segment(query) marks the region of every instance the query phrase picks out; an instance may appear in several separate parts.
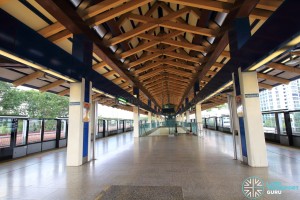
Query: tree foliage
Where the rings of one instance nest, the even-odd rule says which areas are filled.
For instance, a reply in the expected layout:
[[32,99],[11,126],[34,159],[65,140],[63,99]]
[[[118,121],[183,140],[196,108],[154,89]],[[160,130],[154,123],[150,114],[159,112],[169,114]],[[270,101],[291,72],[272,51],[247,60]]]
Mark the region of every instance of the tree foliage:
[[32,90],[20,90],[15,88],[9,83],[0,82],[0,115],[25,115],[31,118],[53,118],[67,116],[68,114],[68,98],[59,96],[58,95],[46,92],[42,93],[38,91]]

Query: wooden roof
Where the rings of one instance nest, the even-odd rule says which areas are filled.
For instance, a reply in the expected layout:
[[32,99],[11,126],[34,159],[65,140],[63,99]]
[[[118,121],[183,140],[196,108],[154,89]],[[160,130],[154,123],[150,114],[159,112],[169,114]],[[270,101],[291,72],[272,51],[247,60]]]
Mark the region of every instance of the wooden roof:
[[[242,0],[111,0],[51,0],[47,1],[39,0],[18,1],[14,0],[5,0],[0,2],[0,7],[69,53],[71,53],[73,33],[89,34],[83,28],[88,27],[99,37],[94,40],[93,67],[95,71],[113,82],[132,94],[134,85],[140,89],[140,98],[145,104],[150,99],[158,106],[168,103],[175,104],[178,108],[186,97],[193,98],[193,85],[199,79],[200,89],[230,60],[230,50],[228,44],[228,38],[224,37],[224,32],[228,30],[228,25],[236,16],[249,16],[251,28],[251,34],[255,33],[281,4],[284,0],[262,0],[258,1]],[[0,74],[10,74],[1,78],[19,85],[24,84],[45,91],[50,91],[64,95],[68,94],[68,82],[44,73],[40,73],[25,66],[17,66],[13,61],[9,61],[3,58]],[[295,66],[282,59],[278,60],[258,68],[260,87],[268,89],[279,83],[286,83],[299,75],[299,69],[291,69]],[[211,106],[226,102],[225,95],[210,98]],[[57,8],[64,10],[73,21],[66,22],[66,17],[57,12]],[[103,48],[107,48],[112,56],[103,54]],[[292,60],[299,59],[299,52],[292,55]],[[110,100],[101,100],[102,104],[111,105]],[[83,21],[78,27],[78,19]],[[76,32],[79,28],[83,29]]]

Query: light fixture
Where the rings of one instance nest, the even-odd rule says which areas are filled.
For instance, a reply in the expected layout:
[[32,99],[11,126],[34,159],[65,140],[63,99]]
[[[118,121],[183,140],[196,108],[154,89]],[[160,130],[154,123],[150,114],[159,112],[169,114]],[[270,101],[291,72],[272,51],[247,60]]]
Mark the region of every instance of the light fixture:
[[264,58],[264,59],[250,67],[249,71],[253,71],[260,67],[261,66],[269,62],[276,57],[280,55],[286,51],[293,46],[298,45],[296,44],[300,43],[300,35],[299,35],[293,39],[285,45],[274,52],[268,56]]
[[95,88],[92,88],[92,92],[93,91],[100,94],[104,94],[105,93]]
[[264,71],[261,73],[267,73],[272,70],[273,70],[273,68],[269,68]]
[[31,67],[35,69],[39,70],[52,75],[58,78],[60,78],[67,81],[72,82],[76,82],[75,80],[62,75],[58,73],[41,66],[34,63],[33,63],[21,58],[6,52],[2,50],[0,50],[0,55],[1,55],[16,61]]

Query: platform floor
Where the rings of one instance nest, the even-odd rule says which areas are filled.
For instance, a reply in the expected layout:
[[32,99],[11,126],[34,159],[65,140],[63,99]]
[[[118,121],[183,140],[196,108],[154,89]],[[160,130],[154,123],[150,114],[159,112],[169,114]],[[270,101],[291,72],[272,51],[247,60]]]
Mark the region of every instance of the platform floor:
[[[103,139],[98,140],[96,149],[97,155],[97,160],[79,167],[66,167],[66,149],[55,150],[0,164],[0,199],[73,199],[95,199],[101,191],[112,185],[153,186],[178,186],[182,187],[184,199],[208,199],[221,200],[248,199],[242,195],[241,186],[244,179],[250,176],[260,176],[265,182],[280,181],[284,185],[300,185],[300,150],[271,144],[267,144],[269,168],[251,168],[232,159],[232,141],[230,135],[214,131],[207,131],[203,139],[196,136],[161,137],[145,137],[137,139],[132,139],[132,133],[127,133]],[[296,191],[285,191],[280,195],[264,195],[261,199],[300,199],[300,190]]]

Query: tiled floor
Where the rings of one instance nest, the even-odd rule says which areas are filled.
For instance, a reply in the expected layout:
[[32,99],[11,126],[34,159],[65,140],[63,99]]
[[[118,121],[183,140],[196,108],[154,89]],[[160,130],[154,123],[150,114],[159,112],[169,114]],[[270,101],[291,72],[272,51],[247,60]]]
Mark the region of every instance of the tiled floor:
[[[252,168],[244,165],[232,159],[232,140],[230,135],[208,130],[203,139],[195,136],[182,136],[174,137],[162,136],[133,139],[131,133],[123,134],[98,140],[96,150],[98,159],[80,167],[66,167],[66,153],[65,149],[47,152],[5,163],[0,164],[0,199],[93,199],[104,189],[111,185],[158,186],[181,186],[185,199],[212,199],[216,200],[223,199],[227,200],[246,199],[242,194],[241,187],[243,180],[250,176],[259,176],[266,182],[281,181],[283,185],[300,185],[300,150],[268,144],[268,152],[269,168]],[[282,195],[265,195],[260,199],[300,199],[300,190],[296,191],[284,191]]]

